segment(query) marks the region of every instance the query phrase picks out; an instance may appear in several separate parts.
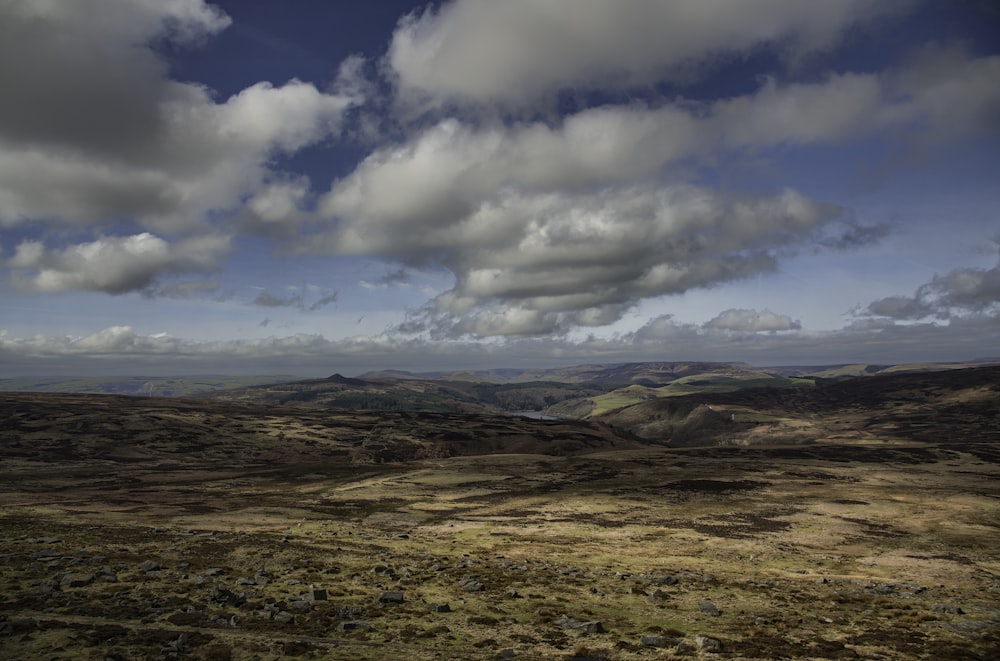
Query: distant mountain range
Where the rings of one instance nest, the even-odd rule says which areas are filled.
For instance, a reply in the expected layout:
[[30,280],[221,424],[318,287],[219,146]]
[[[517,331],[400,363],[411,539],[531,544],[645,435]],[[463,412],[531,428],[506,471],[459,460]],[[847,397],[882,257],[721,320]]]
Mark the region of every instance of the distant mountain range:
[[647,362],[540,369],[514,369],[443,373],[370,372],[355,378],[334,374],[326,378],[300,380],[278,377],[135,379],[86,379],[37,381],[35,391],[55,392],[60,386],[81,393],[123,393],[147,395],[185,395],[189,406],[235,406],[244,411],[326,412],[338,415],[378,413],[395,416],[434,414],[492,419],[504,415],[531,413],[603,430],[626,441],[674,446],[796,444],[846,440],[865,444],[899,440],[942,440],[943,435],[967,442],[1000,442],[1000,366],[963,364],[850,365],[786,368],[756,368],[740,363],[702,362]]

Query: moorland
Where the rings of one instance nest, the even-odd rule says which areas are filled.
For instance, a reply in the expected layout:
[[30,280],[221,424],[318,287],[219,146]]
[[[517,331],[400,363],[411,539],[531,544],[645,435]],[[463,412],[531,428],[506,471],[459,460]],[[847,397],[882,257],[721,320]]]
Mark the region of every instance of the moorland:
[[764,371],[728,363],[641,363],[546,370],[424,375],[381,373],[212,388],[179,398],[40,392],[0,392],[0,657],[14,659],[275,659],[279,658],[408,659],[994,659],[1000,651],[1000,366],[848,366]]

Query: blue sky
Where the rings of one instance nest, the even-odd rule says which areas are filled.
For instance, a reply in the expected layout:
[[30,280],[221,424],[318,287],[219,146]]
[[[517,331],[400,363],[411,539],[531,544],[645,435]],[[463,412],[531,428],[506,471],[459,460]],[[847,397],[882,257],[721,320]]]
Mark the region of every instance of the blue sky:
[[0,376],[63,374],[291,373],[309,376],[392,368],[422,370],[648,360],[724,360],[764,365],[965,360],[1000,355],[1000,14],[994,2],[971,0],[744,0],[606,0],[391,2],[92,0],[86,3],[15,0],[0,5],[0,87]]

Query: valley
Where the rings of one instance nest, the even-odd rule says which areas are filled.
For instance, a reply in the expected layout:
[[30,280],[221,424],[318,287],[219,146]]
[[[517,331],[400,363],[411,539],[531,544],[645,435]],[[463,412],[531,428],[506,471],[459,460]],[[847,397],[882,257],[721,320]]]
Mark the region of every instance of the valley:
[[210,659],[622,659],[718,658],[739,659],[992,659],[1000,652],[1000,400],[996,367],[866,377],[794,388],[742,389],[661,398],[580,420],[536,420],[494,412],[386,411],[253,402],[242,389],[227,397],[192,399],[25,393],[0,393],[0,655],[5,658],[92,659],[173,658]]

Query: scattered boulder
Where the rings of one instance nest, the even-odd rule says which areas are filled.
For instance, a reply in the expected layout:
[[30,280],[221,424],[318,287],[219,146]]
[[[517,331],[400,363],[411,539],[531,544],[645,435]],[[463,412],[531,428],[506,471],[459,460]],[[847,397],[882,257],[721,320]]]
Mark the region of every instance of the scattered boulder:
[[716,617],[721,615],[721,611],[713,604],[710,602],[703,602],[699,604],[699,611],[704,614]]
[[138,569],[143,572],[147,572],[156,571],[162,567],[158,563],[152,560],[146,560],[139,564]]
[[640,640],[640,646],[645,647],[662,648],[678,641],[659,635],[651,635],[649,636],[643,636]]
[[401,591],[386,590],[381,592],[378,598],[378,602],[383,604],[392,603],[402,603],[404,600],[404,593]]
[[111,567],[107,566],[103,566],[97,570],[94,575],[95,579],[100,578],[108,582],[117,582],[117,574]]
[[722,644],[720,640],[706,636],[699,635],[695,635],[695,643],[699,650],[707,652],[719,652],[722,648]]
[[462,589],[467,592],[477,592],[485,590],[485,588],[483,584],[473,579],[468,579],[461,584]]
[[66,587],[75,588],[85,587],[89,585],[93,582],[94,578],[92,575],[76,574],[67,574],[61,579],[61,584]]
[[286,611],[280,611],[274,615],[272,619],[276,622],[282,624],[289,624],[294,622],[294,615]]
[[561,628],[576,630],[590,634],[603,633],[605,630],[601,621],[580,621],[567,616],[554,621],[553,624]]
[[368,622],[357,620],[339,622],[338,631],[343,632],[361,631],[366,632],[370,630],[371,626]]
[[670,599],[670,595],[664,591],[659,589],[656,589],[646,597],[650,603],[657,604],[661,603]]
[[435,604],[431,603],[433,604],[429,604],[428,608],[430,612],[446,613],[451,612],[450,604],[446,603],[439,603]]

